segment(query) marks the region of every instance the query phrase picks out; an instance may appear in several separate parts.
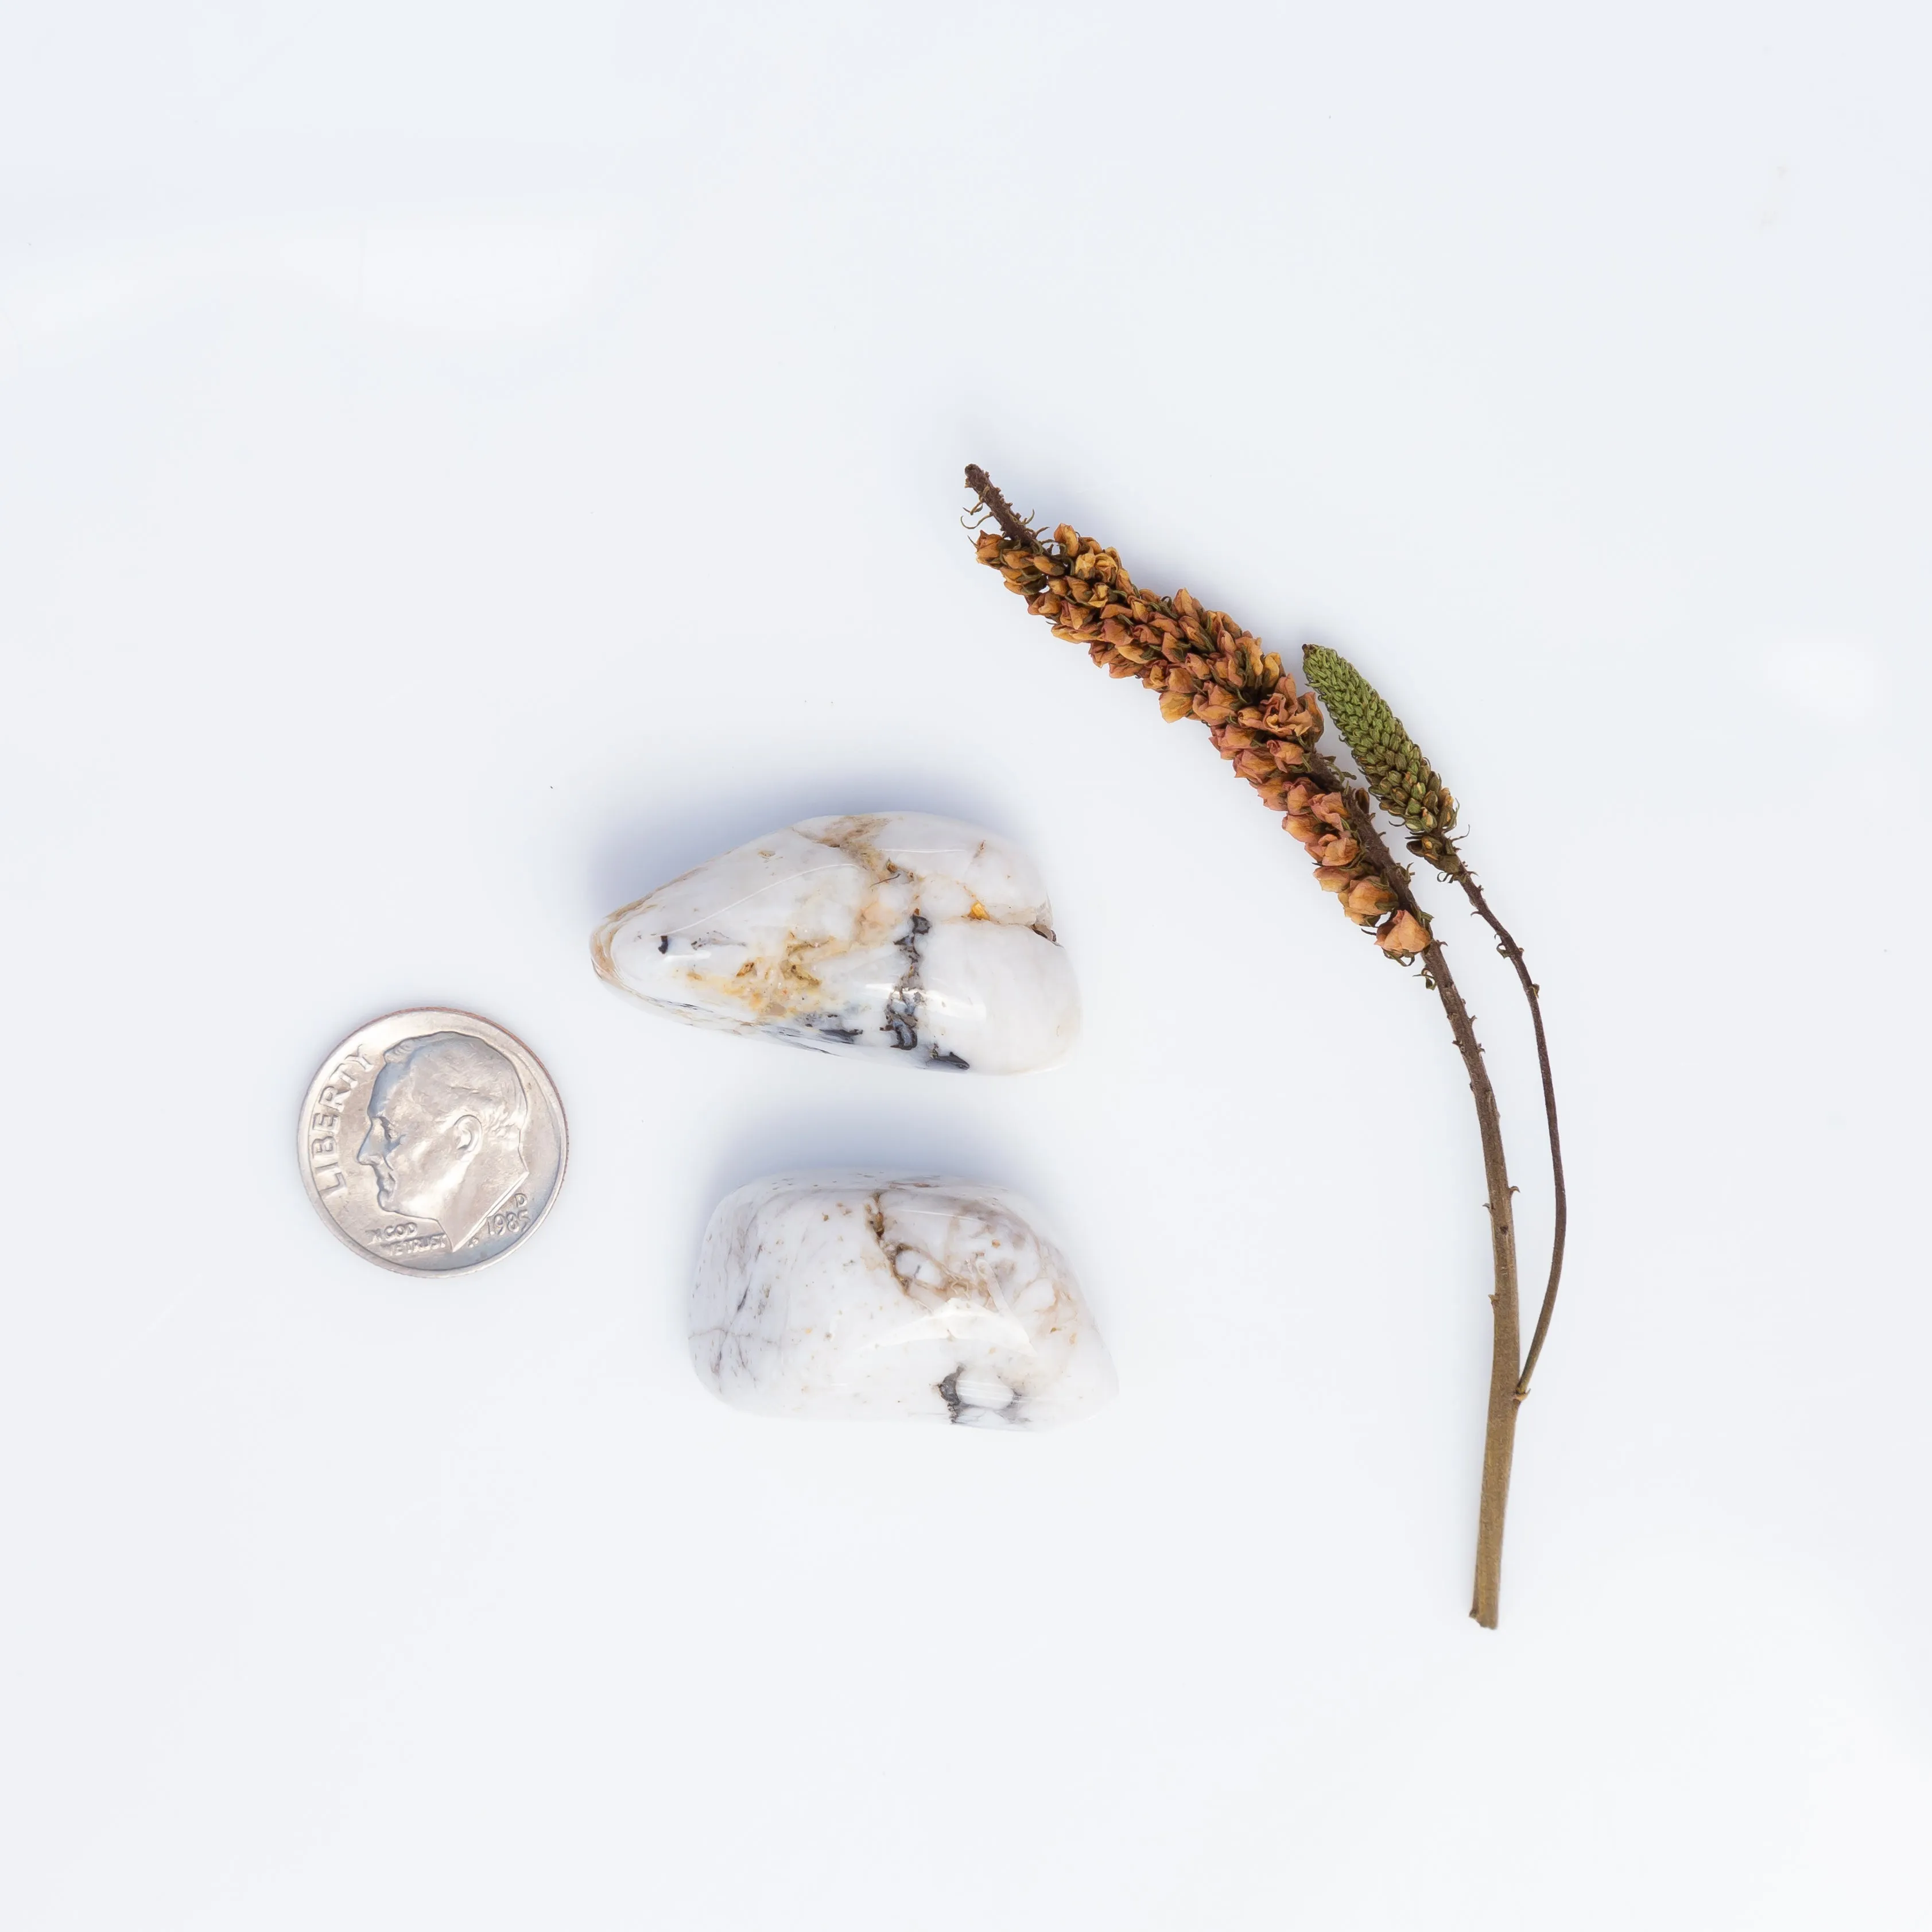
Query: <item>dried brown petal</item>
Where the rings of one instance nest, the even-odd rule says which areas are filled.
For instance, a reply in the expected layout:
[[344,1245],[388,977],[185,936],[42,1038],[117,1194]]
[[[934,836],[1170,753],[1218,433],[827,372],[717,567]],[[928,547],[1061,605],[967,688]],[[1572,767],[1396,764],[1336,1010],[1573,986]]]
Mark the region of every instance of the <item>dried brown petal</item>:
[[1430,943],[1430,936],[1425,927],[1409,912],[1403,909],[1387,923],[1378,935],[1377,944],[1383,951],[1397,958],[1409,958],[1424,952]]
[[1348,905],[1352,915],[1366,922],[1378,918],[1396,906],[1396,896],[1392,890],[1378,877],[1358,879],[1351,888]]

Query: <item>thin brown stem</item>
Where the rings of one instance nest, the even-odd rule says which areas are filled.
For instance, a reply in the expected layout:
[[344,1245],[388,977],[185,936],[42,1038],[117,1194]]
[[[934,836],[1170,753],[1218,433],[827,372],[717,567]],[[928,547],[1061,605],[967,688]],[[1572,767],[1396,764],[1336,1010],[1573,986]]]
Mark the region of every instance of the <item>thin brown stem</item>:
[[[1437,992],[1467,1072],[1479,1124],[1492,1229],[1492,1342],[1472,1616],[1483,1628],[1496,1628],[1499,1610],[1502,1556],[1517,1411],[1521,1342],[1512,1190],[1508,1180],[1498,1106],[1471,1018],[1438,943],[1432,938],[1423,956],[1426,974]],[[1317,782],[1342,795],[1353,832],[1405,910],[1421,919],[1406,871],[1394,861],[1372,820],[1367,794],[1351,788],[1324,759],[1310,753],[1308,766]]]
[[1532,979],[1522,950],[1492,911],[1477,880],[1464,868],[1454,875],[1477,912],[1497,936],[1499,950],[1510,960],[1522,986],[1531,1014],[1544,1095],[1552,1178],[1554,1209],[1549,1276],[1530,1344],[1514,1392],[1519,1404],[1528,1396],[1532,1378],[1546,1337],[1562,1276],[1567,1232],[1567,1197],[1556,1103],[1546,1036],[1540,1008],[1539,988]]
[[968,464],[964,470],[966,484],[974,491],[982,507],[992,513],[1004,533],[1012,542],[1034,544],[1037,541],[1035,532],[1016,512],[982,466]]

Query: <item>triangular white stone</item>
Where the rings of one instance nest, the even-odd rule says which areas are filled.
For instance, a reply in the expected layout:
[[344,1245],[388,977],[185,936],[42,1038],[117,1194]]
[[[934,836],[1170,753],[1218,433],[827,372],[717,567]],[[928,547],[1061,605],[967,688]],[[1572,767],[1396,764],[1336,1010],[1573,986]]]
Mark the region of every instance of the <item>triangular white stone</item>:
[[1070,961],[1054,938],[1044,886],[1028,856],[994,834],[952,820],[910,812],[808,820],[710,860],[610,916],[592,936],[592,961],[604,978],[649,1004],[692,1023],[923,1067],[1012,1074],[1052,1066],[1066,1058],[1078,1032],[1078,995]]

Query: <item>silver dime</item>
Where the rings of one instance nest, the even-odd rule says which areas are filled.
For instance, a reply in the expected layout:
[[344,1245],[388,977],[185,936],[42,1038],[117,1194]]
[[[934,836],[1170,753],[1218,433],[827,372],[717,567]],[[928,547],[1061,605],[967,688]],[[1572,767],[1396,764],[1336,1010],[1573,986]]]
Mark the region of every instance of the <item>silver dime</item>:
[[567,1154],[567,1124],[556,1088],[535,1054],[517,1038],[487,1020],[458,1010],[428,1008],[393,1012],[355,1030],[328,1058],[310,1085],[302,1110],[298,1150],[304,1184],[319,1213],[347,1246],[378,1264],[407,1274],[450,1272],[486,1265],[526,1240],[548,1212],[562,1181]]

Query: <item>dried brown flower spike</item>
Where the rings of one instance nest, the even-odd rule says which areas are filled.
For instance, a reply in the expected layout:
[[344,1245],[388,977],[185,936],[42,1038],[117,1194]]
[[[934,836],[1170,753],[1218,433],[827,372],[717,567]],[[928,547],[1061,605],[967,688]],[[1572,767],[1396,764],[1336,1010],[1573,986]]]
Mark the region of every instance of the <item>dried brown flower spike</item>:
[[[1493,1345],[1472,1616],[1487,1628],[1498,1621],[1502,1540],[1516,1419],[1547,1324],[1562,1258],[1562,1186],[1553,1096],[1534,991],[1516,945],[1493,917],[1448,836],[1456,822],[1455,802],[1382,698],[1340,655],[1316,648],[1305,655],[1304,669],[1330,710],[1369,785],[1352,788],[1318,749],[1324,722],[1314,694],[1300,692],[1278,657],[1226,614],[1205,608],[1184,589],[1167,598],[1136,586],[1116,553],[1063,524],[1046,539],[1016,514],[982,469],[969,465],[965,479],[990,527],[977,534],[976,554],[1062,637],[1085,645],[1093,661],[1115,677],[1134,677],[1159,694],[1164,717],[1202,722],[1219,750],[1311,854],[1318,883],[1392,958],[1422,960],[1425,980],[1440,998],[1468,1075],[1481,1134],[1492,1230]],[[1406,870],[1393,859],[1372,815],[1375,800],[1411,835],[1410,849],[1462,885],[1518,969],[1535,1019],[1558,1196],[1551,1276],[1528,1362],[1521,1362],[1513,1209],[1496,1104],[1470,1018]]]
[[[1309,752],[1324,730],[1321,710],[1274,656],[1223,613],[1205,609],[1184,588],[1168,598],[1136,587],[1114,552],[1063,524],[1054,532],[1051,549],[1008,510],[998,530],[981,532],[976,542],[979,560],[999,569],[1009,588],[1025,598],[1029,611],[1050,620],[1055,635],[1086,644],[1091,659],[1116,677],[1136,677],[1160,696],[1162,715],[1172,722],[1191,716],[1205,724],[1218,751],[1260,794],[1315,860],[1317,880],[1357,924],[1375,928],[1383,950],[1402,959],[1419,954],[1426,940],[1426,919],[1414,908],[1403,908],[1397,886],[1364,851],[1346,796],[1333,770]],[[976,466],[967,476],[988,508],[1005,502]]]

